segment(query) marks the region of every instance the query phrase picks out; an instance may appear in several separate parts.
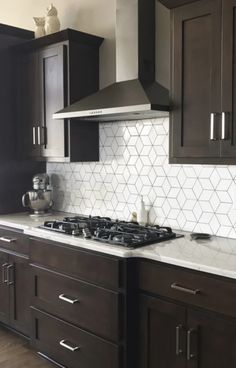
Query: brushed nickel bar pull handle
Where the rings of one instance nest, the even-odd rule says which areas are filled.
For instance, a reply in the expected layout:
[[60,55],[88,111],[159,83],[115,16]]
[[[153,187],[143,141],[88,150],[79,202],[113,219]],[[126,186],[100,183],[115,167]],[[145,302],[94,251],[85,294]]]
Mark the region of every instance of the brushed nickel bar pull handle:
[[42,138],[42,145],[46,146],[47,142],[47,128],[46,127],[42,127],[42,134],[43,132],[42,136],[43,140]]
[[226,136],[226,114],[227,113],[223,112],[222,113],[221,119],[222,117],[221,124],[222,124],[221,127],[221,140],[225,140],[227,139]]
[[33,139],[33,145],[36,145],[36,129],[34,125],[32,129]]
[[9,286],[14,284],[14,266],[15,265],[11,264],[6,267],[7,269],[7,285]]
[[7,281],[6,270],[6,266],[8,266],[8,263],[4,263],[2,266],[2,281],[3,285],[5,283],[7,283],[8,279]]
[[183,327],[184,326],[180,325],[176,327],[176,355],[178,356],[182,354],[183,354],[183,349],[181,349],[180,344],[180,333],[183,328]]
[[201,291],[198,289],[193,290],[191,289],[186,288],[181,286],[176,283],[172,283],[174,284],[171,284],[171,288],[175,290],[183,292],[188,294],[195,295],[200,294]]
[[2,236],[4,237],[0,237],[0,241],[7,242],[8,243],[12,243],[16,241],[17,239],[16,238],[12,238],[6,237]]
[[38,135],[38,145],[41,145],[41,128],[39,125],[37,129]]
[[59,299],[64,301],[70,304],[75,304],[79,302],[79,299],[75,299],[71,298],[70,297],[65,295],[66,294],[61,294],[60,296],[59,294]]
[[188,361],[194,359],[196,357],[191,351],[191,340],[192,334],[196,331],[193,329],[191,329],[187,331],[187,359]]
[[216,141],[217,139],[215,135],[215,119],[216,113],[211,113],[210,118],[210,140],[212,141]]
[[71,346],[73,345],[68,342],[66,341],[68,340],[62,340],[59,342],[60,346],[61,346],[68,350],[71,350],[69,351],[74,352],[80,349],[80,347],[78,346]]

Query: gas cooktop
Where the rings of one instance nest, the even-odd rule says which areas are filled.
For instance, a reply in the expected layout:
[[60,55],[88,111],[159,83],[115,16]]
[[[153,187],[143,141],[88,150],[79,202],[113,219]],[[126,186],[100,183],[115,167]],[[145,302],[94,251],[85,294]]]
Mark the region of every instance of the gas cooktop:
[[73,217],[66,217],[61,221],[56,220],[54,221],[47,221],[41,226],[39,228],[64,234],[91,239],[104,243],[123,246],[127,248],[135,248],[155,243],[158,243],[167,240],[177,238],[183,236],[174,233],[170,227],[161,227],[157,225],[149,226],[142,226],[137,223],[114,220],[107,217],[91,216],[88,217],[84,216],[75,216]]

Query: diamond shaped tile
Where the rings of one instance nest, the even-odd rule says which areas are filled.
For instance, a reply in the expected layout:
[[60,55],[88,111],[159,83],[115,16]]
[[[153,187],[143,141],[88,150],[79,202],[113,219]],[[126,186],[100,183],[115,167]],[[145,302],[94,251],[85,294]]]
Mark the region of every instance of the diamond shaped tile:
[[59,210],[69,210],[87,214],[93,214],[130,219],[131,212],[136,210],[140,200],[139,195],[143,193],[146,204],[150,210],[150,217],[153,222],[191,231],[199,230],[225,236],[235,236],[236,212],[233,207],[236,189],[234,182],[236,178],[236,170],[234,166],[190,165],[172,165],[168,164],[169,120],[161,118],[141,121],[109,123],[100,123],[100,162],[82,163],[47,163],[47,171],[51,177],[54,193],[55,208]]

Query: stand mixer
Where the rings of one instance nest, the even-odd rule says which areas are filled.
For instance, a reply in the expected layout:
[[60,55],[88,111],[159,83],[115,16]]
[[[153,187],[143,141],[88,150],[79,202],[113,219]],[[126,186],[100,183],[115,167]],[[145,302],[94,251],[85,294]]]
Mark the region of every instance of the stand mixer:
[[48,210],[52,207],[53,203],[52,196],[52,191],[49,187],[49,177],[46,173],[42,173],[40,174],[36,174],[33,178],[32,180],[33,184],[33,190],[31,190],[24,194],[22,198],[22,202],[23,206],[30,209],[34,211],[33,215],[36,216],[45,215],[43,214],[48,213]]

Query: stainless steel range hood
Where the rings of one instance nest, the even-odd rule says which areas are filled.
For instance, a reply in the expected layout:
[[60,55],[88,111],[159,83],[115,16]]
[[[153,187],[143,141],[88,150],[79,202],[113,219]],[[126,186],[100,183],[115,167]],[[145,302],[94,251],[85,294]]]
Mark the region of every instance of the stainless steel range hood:
[[133,120],[158,117],[168,115],[169,107],[169,91],[155,81],[156,74],[155,69],[156,62],[155,58],[156,54],[155,46],[156,42],[156,0],[117,0],[116,54],[116,80],[117,82],[81,100],[58,112],[53,115],[54,119],[74,118],[92,121],[104,121]]

